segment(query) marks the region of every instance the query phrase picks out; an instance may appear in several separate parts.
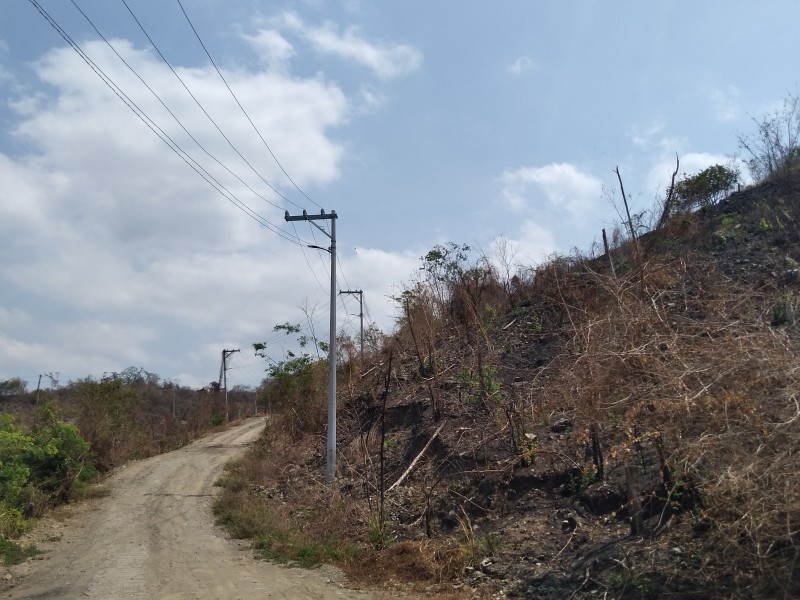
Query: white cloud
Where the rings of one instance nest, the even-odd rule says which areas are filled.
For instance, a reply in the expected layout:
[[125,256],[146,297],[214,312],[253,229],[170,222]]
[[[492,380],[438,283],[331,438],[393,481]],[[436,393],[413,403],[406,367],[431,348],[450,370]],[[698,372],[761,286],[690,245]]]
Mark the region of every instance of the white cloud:
[[[530,219],[525,219],[520,223],[518,229],[509,237],[503,237],[495,239],[492,244],[493,248],[497,248],[499,244],[506,243],[506,260],[511,263],[508,267],[528,266],[538,264],[558,250],[554,234],[540,224]],[[493,260],[502,270],[502,265],[497,264],[498,260]]]
[[[248,345],[276,323],[295,319],[299,300],[321,295],[298,247],[265,230],[219,195],[137,119],[70,49],[49,51],[35,66],[38,76],[49,85],[48,92],[20,96],[16,104],[18,123],[12,133],[29,151],[19,159],[0,153],[0,179],[4,184],[0,205],[0,378],[18,375],[29,378],[42,371],[61,371],[65,380],[136,365],[154,371],[166,365],[175,369],[160,376],[181,375],[183,385],[200,385],[214,378],[220,348],[193,358],[192,349],[211,339]],[[294,181],[304,188],[337,179],[344,150],[328,133],[351,117],[352,109],[341,89],[320,77],[304,79],[277,72],[247,72],[239,70],[225,76]],[[122,41],[114,41],[121,53],[162,97],[209,152],[215,155],[261,195],[279,205],[285,204],[239,158],[197,108],[170,71],[148,52]],[[291,199],[298,196],[248,124],[212,69],[175,68],[260,174]],[[88,43],[83,48],[168,133],[222,183],[262,216],[293,234],[283,221],[283,210],[270,206],[201,152],[134,76],[123,68],[104,44]],[[301,238],[312,238],[307,228],[297,227]],[[281,56],[281,43],[273,36],[274,46]]]
[[[70,49],[62,48],[49,53],[38,63],[38,74],[43,80],[59,89],[58,102],[43,108],[37,115],[22,122],[15,133],[45,148],[47,155],[66,165],[86,162],[88,156],[107,164],[105,171],[115,182],[119,177],[131,178],[129,166],[117,158],[134,159],[140,173],[163,165],[165,144],[137,119]],[[318,77],[304,80],[269,72],[250,73],[238,71],[226,74],[226,78],[269,143],[280,149],[279,160],[299,185],[326,183],[338,177],[338,164],[343,150],[328,138],[326,130],[344,124],[349,112],[347,99],[339,88]],[[251,185],[259,185],[259,179],[223,139],[168,68],[146,51],[134,48],[128,42],[115,41],[119,51],[136,69],[202,144],[224,163],[233,165]],[[238,147],[244,157],[261,157],[266,150],[214,70],[176,68],[183,80]],[[202,158],[204,154],[169,115],[159,102],[128,70],[121,66],[104,43],[85,44],[85,49],[134,101],[188,152]],[[273,161],[258,161],[260,174],[269,181],[287,182],[278,167]],[[210,172],[230,180],[230,176],[203,157]],[[78,146],[66,138],[80,135],[84,143]],[[109,123],[118,124],[113,136],[109,135]],[[95,150],[99,147],[107,149],[103,155]],[[179,165],[180,159],[174,156],[170,160]]]
[[423,58],[422,54],[418,49],[406,44],[371,41],[364,38],[357,27],[350,27],[341,32],[336,24],[327,22],[321,26],[313,26],[305,24],[296,13],[288,11],[281,16],[280,21],[283,26],[299,34],[311,44],[317,51],[353,61],[372,70],[382,79],[386,80],[407,75],[419,69]]
[[531,188],[538,189],[553,208],[569,211],[575,217],[585,216],[585,211],[595,204],[599,198],[602,190],[602,182],[592,175],[582,172],[570,163],[554,163],[543,167],[522,167],[515,170],[506,170],[501,177],[502,190],[501,195],[512,209],[518,211],[532,208]]
[[710,91],[708,95],[715,113],[717,119],[721,121],[733,121],[739,118],[743,112],[739,104],[740,91],[733,84],[726,87]]
[[244,39],[256,50],[262,60],[268,67],[270,71],[286,72],[285,71],[291,58],[295,56],[295,52],[290,42],[274,30],[261,30],[255,35],[243,35]]
[[663,119],[657,118],[645,125],[634,125],[628,135],[634,145],[644,150],[654,151],[662,153],[673,153],[680,150],[688,141],[685,137],[679,136],[670,136],[665,134],[665,125]]
[[515,60],[512,64],[507,67],[508,71],[513,74],[518,75],[527,71],[534,70],[537,66],[535,62],[527,56],[521,56]]
[[359,91],[357,105],[356,107],[359,112],[366,113],[371,113],[376,111],[387,102],[388,99],[385,94],[373,87],[368,85],[362,85]]
[[364,292],[364,301],[368,304],[371,317],[382,330],[389,331],[394,322],[396,304],[390,298],[400,293],[394,288],[397,282],[407,281],[419,266],[419,258],[423,253],[404,252],[394,253],[372,248],[355,248],[355,255],[345,260],[343,264],[349,280],[359,282],[359,286]]

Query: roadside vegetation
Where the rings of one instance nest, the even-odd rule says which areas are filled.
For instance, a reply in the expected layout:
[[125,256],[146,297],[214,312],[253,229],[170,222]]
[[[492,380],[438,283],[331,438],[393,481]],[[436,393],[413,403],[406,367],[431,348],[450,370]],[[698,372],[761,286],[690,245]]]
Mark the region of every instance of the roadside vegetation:
[[[130,461],[178,448],[224,422],[224,401],[219,390],[213,385],[201,390],[182,388],[140,368],[131,367],[119,373],[109,374],[98,380],[90,377],[61,385],[53,375],[48,389],[29,391],[26,382],[17,377],[0,382],[0,532],[0,559],[9,564],[22,560],[36,548],[22,548],[16,540],[48,511],[57,506],[80,498],[91,492],[88,486],[107,472]],[[229,402],[234,414],[253,414],[254,392],[236,389],[229,392]]]

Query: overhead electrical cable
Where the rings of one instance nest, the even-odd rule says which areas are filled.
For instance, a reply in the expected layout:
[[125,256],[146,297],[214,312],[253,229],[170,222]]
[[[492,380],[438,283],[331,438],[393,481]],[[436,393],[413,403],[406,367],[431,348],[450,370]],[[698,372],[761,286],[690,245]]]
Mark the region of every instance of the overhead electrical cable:
[[[307,265],[318,285],[323,292],[327,291],[320,281],[309,260],[307,256],[305,248],[301,246],[301,250],[305,261]],[[299,235],[296,229],[295,222],[291,222],[293,228],[295,232],[295,234],[299,239]],[[312,233],[313,236],[313,230]]]
[[314,241],[314,246],[317,250],[317,253],[323,268],[327,276],[330,277],[330,273],[328,265],[328,261],[326,261],[322,255],[323,248],[319,245],[316,237],[314,229],[311,222],[309,222],[308,225],[312,238]]
[[200,150],[234,177],[254,194],[269,204],[282,211],[283,207],[271,201],[256,191],[240,177],[207,150],[185,126],[182,122],[167,105],[160,96],[120,54],[111,42],[102,34],[94,23],[90,18],[78,5],[75,0],[71,0],[72,3],[95,31],[121,61],[139,80],[151,93],[197,146]]
[[298,237],[296,239],[254,211],[246,204],[237,197],[189,155],[134,102],[83,50],[42,6],[37,0],[28,0],[48,23],[70,46],[107,86],[150,130],[191,168],[219,193],[240,210],[269,230],[290,242],[303,245],[304,241]]
[[132,10],[126,0],[121,1],[150,43],[164,62],[181,84],[198,107],[212,124],[231,148],[244,162],[262,182],[287,202],[298,208],[303,208],[302,206],[289,199],[265,179],[259,172],[236,147],[213,118],[204,107],[181,77],[166,58]]
[[176,0],[188,23],[211,63],[222,80],[244,115],[272,157],[277,165],[295,188],[308,200],[318,207],[323,208],[309,197],[295,182],[290,176],[276,156],[251,118],[228,83],[209,52],[183,6],[181,0]]
[[[308,200],[320,208],[323,208],[308,196],[294,181],[280,162],[236,95],[227,81],[211,55],[207,47],[203,41],[180,0],[176,0],[186,20],[211,63],[222,81],[259,138],[286,177],[297,190]],[[305,250],[303,250],[304,259],[321,289],[325,291],[324,287],[319,280],[306,255]],[[347,308],[344,297],[339,294],[346,317],[345,320],[348,324],[352,324]],[[322,257],[321,251],[318,247],[318,255],[327,274],[328,270]],[[315,233],[311,227],[311,233],[316,245],[317,245]],[[341,270],[341,262],[339,262],[337,256],[337,261]]]

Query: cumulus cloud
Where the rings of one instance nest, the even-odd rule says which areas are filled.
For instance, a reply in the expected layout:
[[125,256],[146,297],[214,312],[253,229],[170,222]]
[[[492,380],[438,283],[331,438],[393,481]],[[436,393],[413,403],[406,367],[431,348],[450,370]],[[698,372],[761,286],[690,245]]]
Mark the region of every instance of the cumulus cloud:
[[573,216],[582,216],[586,209],[596,203],[602,190],[602,182],[592,175],[582,172],[574,165],[567,163],[555,163],[542,167],[522,167],[515,170],[506,170],[500,178],[502,187],[501,195],[512,209],[518,211],[531,207],[531,189],[540,191],[553,208],[569,211]]
[[268,66],[269,70],[283,72],[285,71],[291,58],[295,56],[295,52],[291,43],[287,40],[277,31],[265,29],[260,31],[254,35],[243,35],[244,39],[254,48],[263,62]]
[[634,125],[628,133],[628,136],[634,145],[644,150],[659,152],[673,153],[680,150],[687,142],[686,138],[679,136],[665,134],[665,124],[662,118],[657,118],[652,121],[644,125]]
[[502,274],[508,267],[512,272],[521,267],[523,268],[540,263],[558,250],[554,233],[532,219],[524,219],[509,236],[502,236],[495,239],[492,244],[494,255],[492,261]]
[[[295,318],[300,299],[321,295],[298,247],[264,228],[225,199],[135,117],[69,48],[50,51],[35,64],[37,76],[49,87],[20,96],[14,104],[18,121],[11,133],[28,151],[17,158],[0,153],[0,178],[9,192],[0,196],[0,305],[2,377],[58,370],[68,379],[132,366],[173,365],[183,384],[202,385],[213,378],[220,348],[197,350],[206,339],[246,346],[276,323]],[[265,185],[262,177],[290,199],[298,197],[247,122],[210,68],[175,69],[258,172],[251,171],[208,121],[169,70],[149,52],[118,39],[113,43],[208,151],[241,177],[241,182],[208,157],[102,43],[89,42],[83,47],[149,116],[220,183],[255,212],[294,236],[294,231],[283,222],[283,199]],[[225,73],[247,111],[278,153],[281,163],[301,187],[319,185],[337,179],[344,149],[329,133],[352,116],[349,101],[338,87],[320,76],[304,79],[273,71]],[[274,37],[260,40],[273,48],[273,56],[287,58],[290,49]],[[302,240],[313,239],[307,228],[297,228]],[[313,266],[324,280],[323,268]]]
[[398,282],[407,281],[419,267],[419,258],[424,252],[390,252],[373,248],[356,248],[353,256],[345,259],[344,264],[349,280],[360,282],[359,286],[364,292],[364,298],[370,308],[370,314],[373,320],[386,330],[392,325],[395,315],[395,306],[391,298],[399,293],[393,286]]
[[307,25],[295,12],[284,12],[279,21],[285,27],[299,34],[319,52],[340,57],[371,69],[380,78],[386,80],[404,76],[418,70],[422,64],[423,54],[411,45],[365,39],[357,27],[350,27],[341,31],[337,25],[327,22],[320,26]]
[[376,111],[386,103],[388,99],[385,94],[372,86],[366,85],[362,85],[358,94],[356,106],[357,110],[363,113],[372,113]]

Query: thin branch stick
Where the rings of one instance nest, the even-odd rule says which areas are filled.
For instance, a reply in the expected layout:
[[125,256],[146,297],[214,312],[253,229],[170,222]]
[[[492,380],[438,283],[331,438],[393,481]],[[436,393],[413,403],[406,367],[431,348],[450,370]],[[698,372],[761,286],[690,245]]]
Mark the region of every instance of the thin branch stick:
[[421,458],[441,431],[446,423],[444,421],[434,433],[424,447],[411,463],[407,469],[396,482],[387,489],[387,493],[404,481],[408,476]]
[[617,166],[614,171],[618,178],[620,185],[621,192],[628,221],[629,229],[631,235],[631,239],[635,242],[637,241],[637,238],[630,213],[626,195],[625,196],[624,188],[620,172]]

